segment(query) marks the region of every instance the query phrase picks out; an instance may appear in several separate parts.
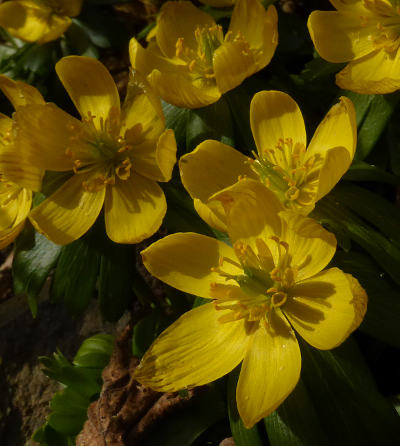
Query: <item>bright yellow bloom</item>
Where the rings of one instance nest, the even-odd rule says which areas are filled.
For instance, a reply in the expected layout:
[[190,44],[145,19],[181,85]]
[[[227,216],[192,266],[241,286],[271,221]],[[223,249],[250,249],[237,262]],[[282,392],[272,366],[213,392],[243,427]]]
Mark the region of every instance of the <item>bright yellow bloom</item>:
[[145,50],[134,38],[130,43],[130,57],[133,68],[143,75],[158,95],[167,102],[181,107],[197,108],[216,102],[222,94],[236,87],[245,79],[263,68],[270,62],[278,42],[277,27],[277,14],[274,6],[270,6],[267,12],[258,0],[239,0],[234,7],[228,32],[224,36],[221,26],[217,25],[213,18],[187,1],[165,3],[158,18],[156,30],[156,41],[151,41]]
[[236,1],[237,0],[200,0],[200,2],[206,5],[219,8],[220,7],[229,7],[234,5]]
[[[14,240],[22,230],[31,207],[32,199],[32,190],[39,190],[43,173],[40,169],[33,168],[25,159],[18,154],[17,143],[13,131],[13,120],[5,115],[0,114],[0,249],[4,248]],[[0,74],[0,88],[16,109],[29,104],[44,104],[44,100],[38,90],[23,82],[12,80]]]
[[299,378],[301,366],[300,349],[293,329],[312,346],[321,349],[331,349],[343,342],[360,323],[366,311],[367,296],[355,278],[336,268],[324,269],[335,254],[336,238],[312,219],[286,211],[274,194],[259,182],[252,180],[242,180],[216,197],[228,208],[228,229],[233,248],[213,238],[193,233],[181,233],[170,235],[156,242],[142,252],[144,264],[151,274],[179,290],[213,300],[186,313],[161,334],[146,353],[135,373],[135,378],[144,385],[159,391],[174,391],[208,383],[228,373],[243,360],[236,393],[238,411],[246,427],[250,427],[276,409],[292,391]]
[[160,226],[166,211],[166,202],[164,194],[157,181],[169,181],[176,158],[176,144],[173,130],[166,130],[159,100],[132,85],[121,111],[118,91],[111,75],[99,61],[86,57],[70,56],[62,59],[56,65],[57,74],[82,117],[81,122],[53,104],[25,106],[15,113],[16,128],[21,147],[25,148],[25,157],[32,165],[46,170],[70,173],[70,178],[48,198],[31,211],[30,220],[37,230],[57,244],[66,244],[82,236],[93,224],[104,206],[104,211],[107,235],[114,241],[120,243],[136,243],[154,234]]
[[40,44],[55,40],[61,36],[68,28],[71,24],[71,17],[79,15],[83,0],[12,0],[0,4],[0,26],[4,27],[10,34],[27,42],[36,42]]
[[338,11],[314,11],[310,16],[308,22],[308,28],[316,49],[322,58],[335,63],[350,62],[336,77],[336,82],[342,88],[365,94],[381,94],[390,93],[400,88],[400,2],[393,0],[329,0]]
[[280,199],[286,208],[306,214],[312,210],[316,202],[330,191],[350,166],[356,149],[356,126],[354,106],[347,97],[340,98],[340,102],[332,107],[318,127],[306,150],[306,130],[301,112],[295,101],[285,93],[277,91],[261,91],[253,97],[250,107],[250,122],[257,149],[254,160],[249,158],[231,147],[212,140],[204,141],[192,152],[182,157],[179,163],[182,181],[194,201],[194,205],[198,213],[209,225],[225,231],[225,213],[221,204],[216,201],[208,202],[209,198],[218,191],[235,183],[240,176],[258,179],[271,189]]

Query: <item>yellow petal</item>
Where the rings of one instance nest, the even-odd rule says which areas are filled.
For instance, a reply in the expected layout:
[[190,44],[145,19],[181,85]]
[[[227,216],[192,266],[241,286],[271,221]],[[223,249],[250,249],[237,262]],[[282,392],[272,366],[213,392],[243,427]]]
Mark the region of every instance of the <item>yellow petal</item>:
[[159,391],[176,391],[183,389],[206,384],[219,378],[228,373],[239,364],[243,358],[248,339],[243,320],[222,324],[217,320],[231,310],[217,311],[211,303],[196,308],[186,313],[160,335],[147,352],[135,372],[134,378],[144,385]]
[[368,297],[365,290],[363,289],[358,280],[349,274],[345,274],[350,286],[351,291],[353,296],[352,303],[354,307],[355,313],[355,317],[352,325],[350,329],[349,334],[350,334],[359,327],[365,315],[367,309]]
[[278,41],[278,31],[277,27],[278,17],[275,7],[271,4],[266,11],[260,0],[237,0],[233,11],[229,29],[234,36],[239,35],[243,36],[253,53],[258,67],[257,71],[265,67],[270,61],[275,51]]
[[120,112],[120,102],[118,90],[111,75],[103,64],[97,60],[92,58],[81,56],[68,56],[61,59],[56,65],[56,71],[60,79],[83,119],[94,115],[94,123],[97,129],[102,129],[102,122],[108,119],[112,110],[115,114]]
[[[216,272],[210,270],[219,266],[220,258],[227,258],[237,262],[236,254],[232,248],[226,244],[213,238],[194,233],[177,233],[168,236],[154,243],[142,252],[143,264],[152,275],[173,287],[185,292],[206,298],[210,298],[210,283],[226,283],[225,279]],[[235,275],[243,273],[242,269],[228,262],[224,262],[223,269],[226,273]]]
[[201,218],[211,227],[223,232],[227,232],[226,219],[226,214],[222,203],[216,200],[207,203],[203,203],[200,199],[195,198],[193,201],[194,208]]
[[356,148],[357,140],[357,131],[355,110],[352,102],[347,98],[341,97],[340,102],[332,107],[318,127],[309,145],[304,162],[314,156],[321,157],[324,161],[318,177],[318,188],[316,200],[327,194],[337,183],[342,176],[348,169],[353,159]]
[[2,249],[6,247],[11,243],[12,243],[22,230],[25,224],[25,220],[16,226],[11,227],[11,228],[0,231],[0,249]]
[[195,80],[191,78],[189,73],[183,73],[178,70],[178,65],[176,72],[162,72],[155,69],[148,75],[147,80],[158,95],[167,102],[174,105],[190,109],[203,107],[215,102],[220,98],[221,94],[217,86],[210,82],[206,82],[202,83],[199,79]]
[[337,85],[344,89],[350,90],[362,94],[385,94],[393,92],[400,88],[400,51],[388,52],[382,49],[374,52],[360,59],[351,62],[341,71],[336,76],[336,81]]
[[293,390],[297,383],[300,376],[301,364],[301,356],[299,346],[292,329],[280,312],[271,313],[270,323],[267,329],[262,323],[251,337],[241,370],[236,393],[238,410],[246,428],[250,428],[262,418],[267,416],[275,410]]
[[248,163],[248,158],[240,152],[229,146],[217,141],[211,140],[206,140],[201,143],[190,153],[186,154],[180,158],[179,165],[182,183],[192,198],[198,198],[205,203],[211,195],[237,182],[239,176],[246,176],[252,178],[257,179],[257,175],[253,172]]
[[38,168],[59,171],[63,171],[72,170],[73,164],[71,158],[66,154],[66,150],[74,139],[81,126],[81,122],[71,116],[53,104],[49,103],[44,105],[29,105],[19,108],[14,115],[18,136],[16,144],[21,157],[26,157],[26,161]]
[[41,189],[42,179],[44,172],[42,169],[33,166],[29,160],[29,159],[24,156],[24,152],[20,150],[17,142],[12,144],[0,152],[0,170],[6,179],[13,182],[20,186],[34,191],[38,191]]
[[34,87],[21,81],[15,81],[3,75],[0,75],[0,89],[6,96],[10,101],[16,110],[19,106],[23,106],[29,104],[44,104],[45,102],[42,96],[38,90]]
[[342,343],[349,335],[352,328],[356,313],[353,301],[353,294],[348,280],[343,272],[336,268],[331,268],[297,284],[289,291],[290,295],[283,308],[285,314],[294,328],[308,343],[317,348],[325,350],[334,348]]
[[120,180],[119,178],[114,186],[109,186],[105,198],[105,218],[107,235],[114,241],[118,243],[138,243],[154,234],[159,228],[166,212],[167,207],[164,193],[157,183],[133,172],[127,180]]
[[272,236],[279,236],[281,232],[281,221],[277,213],[283,210],[283,206],[273,193],[261,183],[251,179],[244,179],[220,192],[212,196],[211,199],[216,199],[222,202],[225,207],[227,214],[227,226],[231,242],[233,243],[237,240],[242,240],[249,244],[256,249],[256,239],[261,238],[266,241]]
[[227,7],[232,6],[235,2],[235,0],[200,0],[203,4],[219,8],[220,7]]
[[331,62],[346,62],[353,59],[362,57],[374,51],[376,47],[373,36],[377,33],[377,21],[373,19],[368,21],[366,25],[363,23],[363,19],[357,11],[346,11],[342,12],[330,11],[313,11],[309,17],[308,22],[308,28],[315,47],[321,57]]
[[32,201],[32,192],[26,189],[11,183],[2,182],[0,185],[0,230],[4,230],[11,229],[25,220],[30,210]]
[[243,80],[260,70],[256,61],[254,54],[249,50],[247,42],[238,40],[236,41],[226,41],[214,52],[213,59],[213,65],[216,82],[219,90],[223,94],[241,84]]
[[176,2],[170,1],[163,4],[157,23],[157,35],[156,33],[157,42],[162,52],[169,58],[174,58],[176,51],[176,43],[179,38],[184,38],[184,45],[194,50],[197,50],[197,43],[195,33],[196,28],[208,26],[209,27],[215,26],[215,22],[212,17],[194,6],[190,1],[184,1]]
[[79,15],[82,7],[83,0],[56,0],[57,5],[59,10],[61,14],[66,15],[70,17],[74,17]]
[[278,91],[262,91],[255,94],[251,102],[250,109],[250,117],[251,127],[258,151],[261,156],[265,149],[274,149],[280,140],[290,138],[292,139],[293,145],[300,144],[306,147],[306,132],[303,118],[300,110],[296,102],[288,94]]
[[43,202],[32,210],[29,217],[34,227],[52,241],[57,244],[64,245],[69,243],[77,239],[87,232],[89,228],[93,225],[99,214],[103,205],[105,193],[105,187],[95,192],[89,192],[83,189],[82,182],[89,179],[87,174],[74,175],[62,185],[59,189]]
[[142,142],[144,143],[134,145],[133,150],[130,155],[133,162],[134,168],[138,173],[152,180],[165,182],[171,179],[173,168],[176,162],[176,154],[177,148],[174,133],[172,129],[169,129],[160,134],[159,139]]
[[329,263],[336,251],[336,247],[337,243],[334,235],[325,229],[313,219],[288,211],[280,212],[282,223],[282,229],[281,238],[288,243],[291,256],[291,265],[298,268],[297,280],[303,280],[313,276],[321,271]]
[[26,0],[14,1],[6,2],[0,5],[0,26],[2,26],[12,35],[28,42],[36,42],[42,44],[56,39],[63,34],[70,25],[71,21],[69,17],[63,17],[53,14],[52,9],[44,5],[39,5],[33,1]]

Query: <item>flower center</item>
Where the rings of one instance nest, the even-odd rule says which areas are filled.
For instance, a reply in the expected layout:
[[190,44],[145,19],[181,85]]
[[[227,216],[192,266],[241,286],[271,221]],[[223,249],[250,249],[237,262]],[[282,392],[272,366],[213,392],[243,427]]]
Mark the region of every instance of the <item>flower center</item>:
[[[240,263],[228,258],[220,258],[219,266],[211,269],[225,279],[226,283],[211,283],[210,295],[214,300],[215,310],[232,310],[218,319],[222,323],[240,319],[244,319],[249,322],[258,321],[268,324],[271,312],[285,304],[288,298],[288,290],[294,285],[298,269],[290,265],[291,257],[288,251],[289,247],[287,243],[274,236],[268,239],[276,254],[274,263],[270,248],[261,238],[256,240],[257,255],[252,247],[242,242],[235,242],[234,248]],[[243,274],[234,275],[224,271],[223,267],[225,262],[243,270]]]
[[214,80],[213,63],[213,58],[214,52],[224,41],[222,27],[218,25],[215,25],[210,27],[197,27],[195,31],[195,35],[197,46],[196,50],[187,46],[186,47],[183,36],[179,38],[176,43],[176,57],[182,61],[187,66],[189,71],[193,76],[195,80]]
[[277,195],[285,206],[290,209],[309,205],[313,203],[317,189],[319,171],[322,165],[323,158],[318,154],[306,158],[306,149],[303,144],[298,143],[294,144],[292,138],[288,138],[279,140],[275,148],[268,148],[263,150],[261,156],[253,152],[255,159],[248,159],[252,168],[258,175],[261,181]]
[[381,0],[364,0],[364,7],[371,12],[374,16],[361,16],[361,24],[363,27],[374,25],[376,30],[368,36],[368,40],[372,41],[376,48],[382,48],[389,53],[392,53],[397,50],[400,44],[400,0],[390,0],[390,4]]
[[[90,173],[88,180],[83,181],[82,185],[85,190],[91,191],[95,191],[99,190],[107,185],[113,186],[116,182],[117,178],[121,180],[127,180],[130,176],[132,172],[132,161],[130,157],[130,152],[133,146],[127,142],[126,138],[118,134],[120,126],[116,119],[111,112],[109,117],[106,121],[100,120],[100,129],[95,127],[93,121],[96,117],[90,113],[87,118],[82,120],[82,125],[72,126],[73,135],[70,139],[69,144],[65,152],[73,161],[73,170],[75,174],[79,174]],[[129,140],[140,138],[142,127],[139,123],[137,126],[129,130]]]

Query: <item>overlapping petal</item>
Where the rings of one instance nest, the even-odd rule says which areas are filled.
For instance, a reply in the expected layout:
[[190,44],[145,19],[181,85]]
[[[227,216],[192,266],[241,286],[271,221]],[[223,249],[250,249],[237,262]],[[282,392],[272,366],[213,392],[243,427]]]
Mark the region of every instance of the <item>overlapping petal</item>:
[[173,391],[205,384],[215,380],[228,373],[240,363],[244,356],[248,340],[243,320],[222,324],[217,320],[225,314],[226,310],[216,311],[214,305],[210,303],[198,307],[186,313],[162,333],[152,345],[143,358],[141,363],[137,368],[134,376],[140,383],[159,391]]
[[290,297],[284,307],[284,312],[294,328],[308,343],[317,348],[324,350],[334,348],[343,342],[348,336],[353,325],[356,315],[355,307],[353,303],[353,294],[348,279],[342,271],[336,268],[331,268],[297,284],[290,291]]
[[105,122],[110,116],[112,110],[116,113],[116,117],[119,118],[120,102],[118,91],[114,81],[111,75],[104,65],[95,59],[81,56],[68,56],[61,59],[56,65],[56,71],[60,79],[83,119],[93,117],[93,122],[98,130],[103,130]]
[[11,79],[4,75],[0,75],[0,89],[6,96],[12,104],[15,110],[19,107],[30,104],[44,104],[45,102],[43,97],[39,91],[32,86],[21,81],[15,81]]
[[157,183],[133,172],[127,180],[123,180],[117,179],[116,184],[108,188],[105,200],[105,216],[106,230],[110,239],[118,243],[137,243],[154,234],[159,228],[166,212],[167,206],[163,191]]
[[[210,299],[210,283],[225,283],[226,279],[210,269],[219,266],[220,258],[226,258],[237,261],[234,251],[230,246],[213,238],[195,233],[177,233],[168,236],[154,243],[142,252],[143,263],[151,274],[166,283],[182,291]],[[241,274],[243,270],[230,263],[226,262],[223,270],[230,274]]]
[[300,376],[301,358],[299,346],[293,331],[281,312],[272,313],[268,327],[260,323],[258,328],[251,336],[242,366],[236,392],[238,411],[246,427],[250,428],[262,418],[273,412],[293,390],[297,383]]
[[43,202],[32,210],[29,217],[34,227],[52,241],[57,244],[62,245],[68,244],[82,236],[93,224],[97,218],[102,208],[105,194],[105,188],[92,192],[87,191],[82,187],[82,183],[90,178],[89,174],[73,175],[69,180],[68,180],[55,192]]

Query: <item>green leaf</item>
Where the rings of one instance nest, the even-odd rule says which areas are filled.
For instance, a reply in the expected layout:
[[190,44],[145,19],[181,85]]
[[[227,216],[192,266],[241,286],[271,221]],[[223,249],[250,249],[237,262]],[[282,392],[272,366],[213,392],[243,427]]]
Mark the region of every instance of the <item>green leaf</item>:
[[50,404],[50,408],[52,412],[48,418],[48,424],[57,431],[65,435],[77,435],[81,430],[83,425],[87,418],[87,409],[90,403],[90,399],[85,396],[80,392],[68,388],[60,392],[55,394]]
[[400,348],[400,332],[398,328],[398,323],[400,311],[400,288],[394,289],[392,285],[385,279],[385,275],[375,262],[369,257],[363,254],[355,252],[346,253],[342,252],[337,252],[333,260],[333,266],[337,266],[345,272],[351,274],[357,278],[366,291],[368,296],[368,301],[367,312],[361,325],[360,330],[370,335],[396,347]]
[[76,366],[91,368],[97,368],[102,369],[108,364],[113,348],[114,338],[112,335],[104,334],[98,334],[84,340],[74,358],[73,363]]
[[99,291],[99,302],[101,313],[106,320],[113,321],[117,321],[132,302],[133,294],[133,285],[135,264],[134,263],[136,253],[135,246],[129,245],[121,245],[114,243],[110,240],[106,239],[103,246],[100,262],[100,271],[98,287]]
[[[15,253],[12,267],[14,287],[15,294],[26,294],[30,300],[34,303],[40,292],[48,275],[56,262],[61,250],[61,246],[54,244],[45,237],[34,230],[28,223],[16,241]],[[36,316],[36,311],[33,307],[33,316]]]
[[400,419],[394,409],[378,391],[374,381],[354,340],[350,338],[339,347],[331,351],[322,351],[314,349],[305,343],[301,341],[302,359],[302,379],[319,419],[322,428],[332,445],[343,445],[362,446],[369,445],[392,446],[394,438],[400,438]]
[[229,375],[228,380],[227,398],[229,421],[232,434],[236,446],[263,446],[263,443],[259,433],[257,425],[250,429],[246,429],[238,413],[236,399],[236,388],[241,366],[237,366]]
[[172,417],[168,417],[157,424],[157,429],[153,430],[150,434],[143,442],[143,446],[152,446],[156,445],[169,446],[189,446],[204,432],[213,425],[224,417],[226,413],[226,408],[221,396],[214,386],[208,386],[203,392],[194,399],[191,405],[181,410]]
[[[70,312],[74,314],[80,314],[86,309],[94,295],[95,288],[100,265],[100,256],[97,238],[94,230],[90,230],[88,234],[64,247],[61,252],[53,280],[51,290],[51,295],[53,300],[58,301],[64,300],[65,305]],[[77,278],[85,278],[81,281]]]
[[278,409],[269,416],[264,419],[265,424],[271,446],[328,446],[331,444],[322,429],[317,412],[302,380],[300,380],[294,390],[284,402],[280,405]]
[[400,184],[400,178],[384,170],[373,165],[371,165],[363,161],[355,161],[351,166],[342,179],[346,180],[357,181],[369,181],[392,184]]
[[379,232],[367,224],[340,202],[340,194],[336,194],[333,190],[329,195],[318,201],[315,209],[310,215],[324,225],[335,234],[340,236],[346,234],[370,254],[385,270],[397,284],[400,284],[400,277],[398,273],[400,270],[400,248],[389,240]]
[[[374,95],[368,104],[369,98],[361,99],[363,104],[367,103],[367,110],[359,127],[358,136],[357,149],[355,155],[355,160],[363,160],[368,155],[375,145],[383,132],[400,99],[400,93],[395,93],[390,95]],[[353,93],[348,97],[352,98],[355,94]]]

